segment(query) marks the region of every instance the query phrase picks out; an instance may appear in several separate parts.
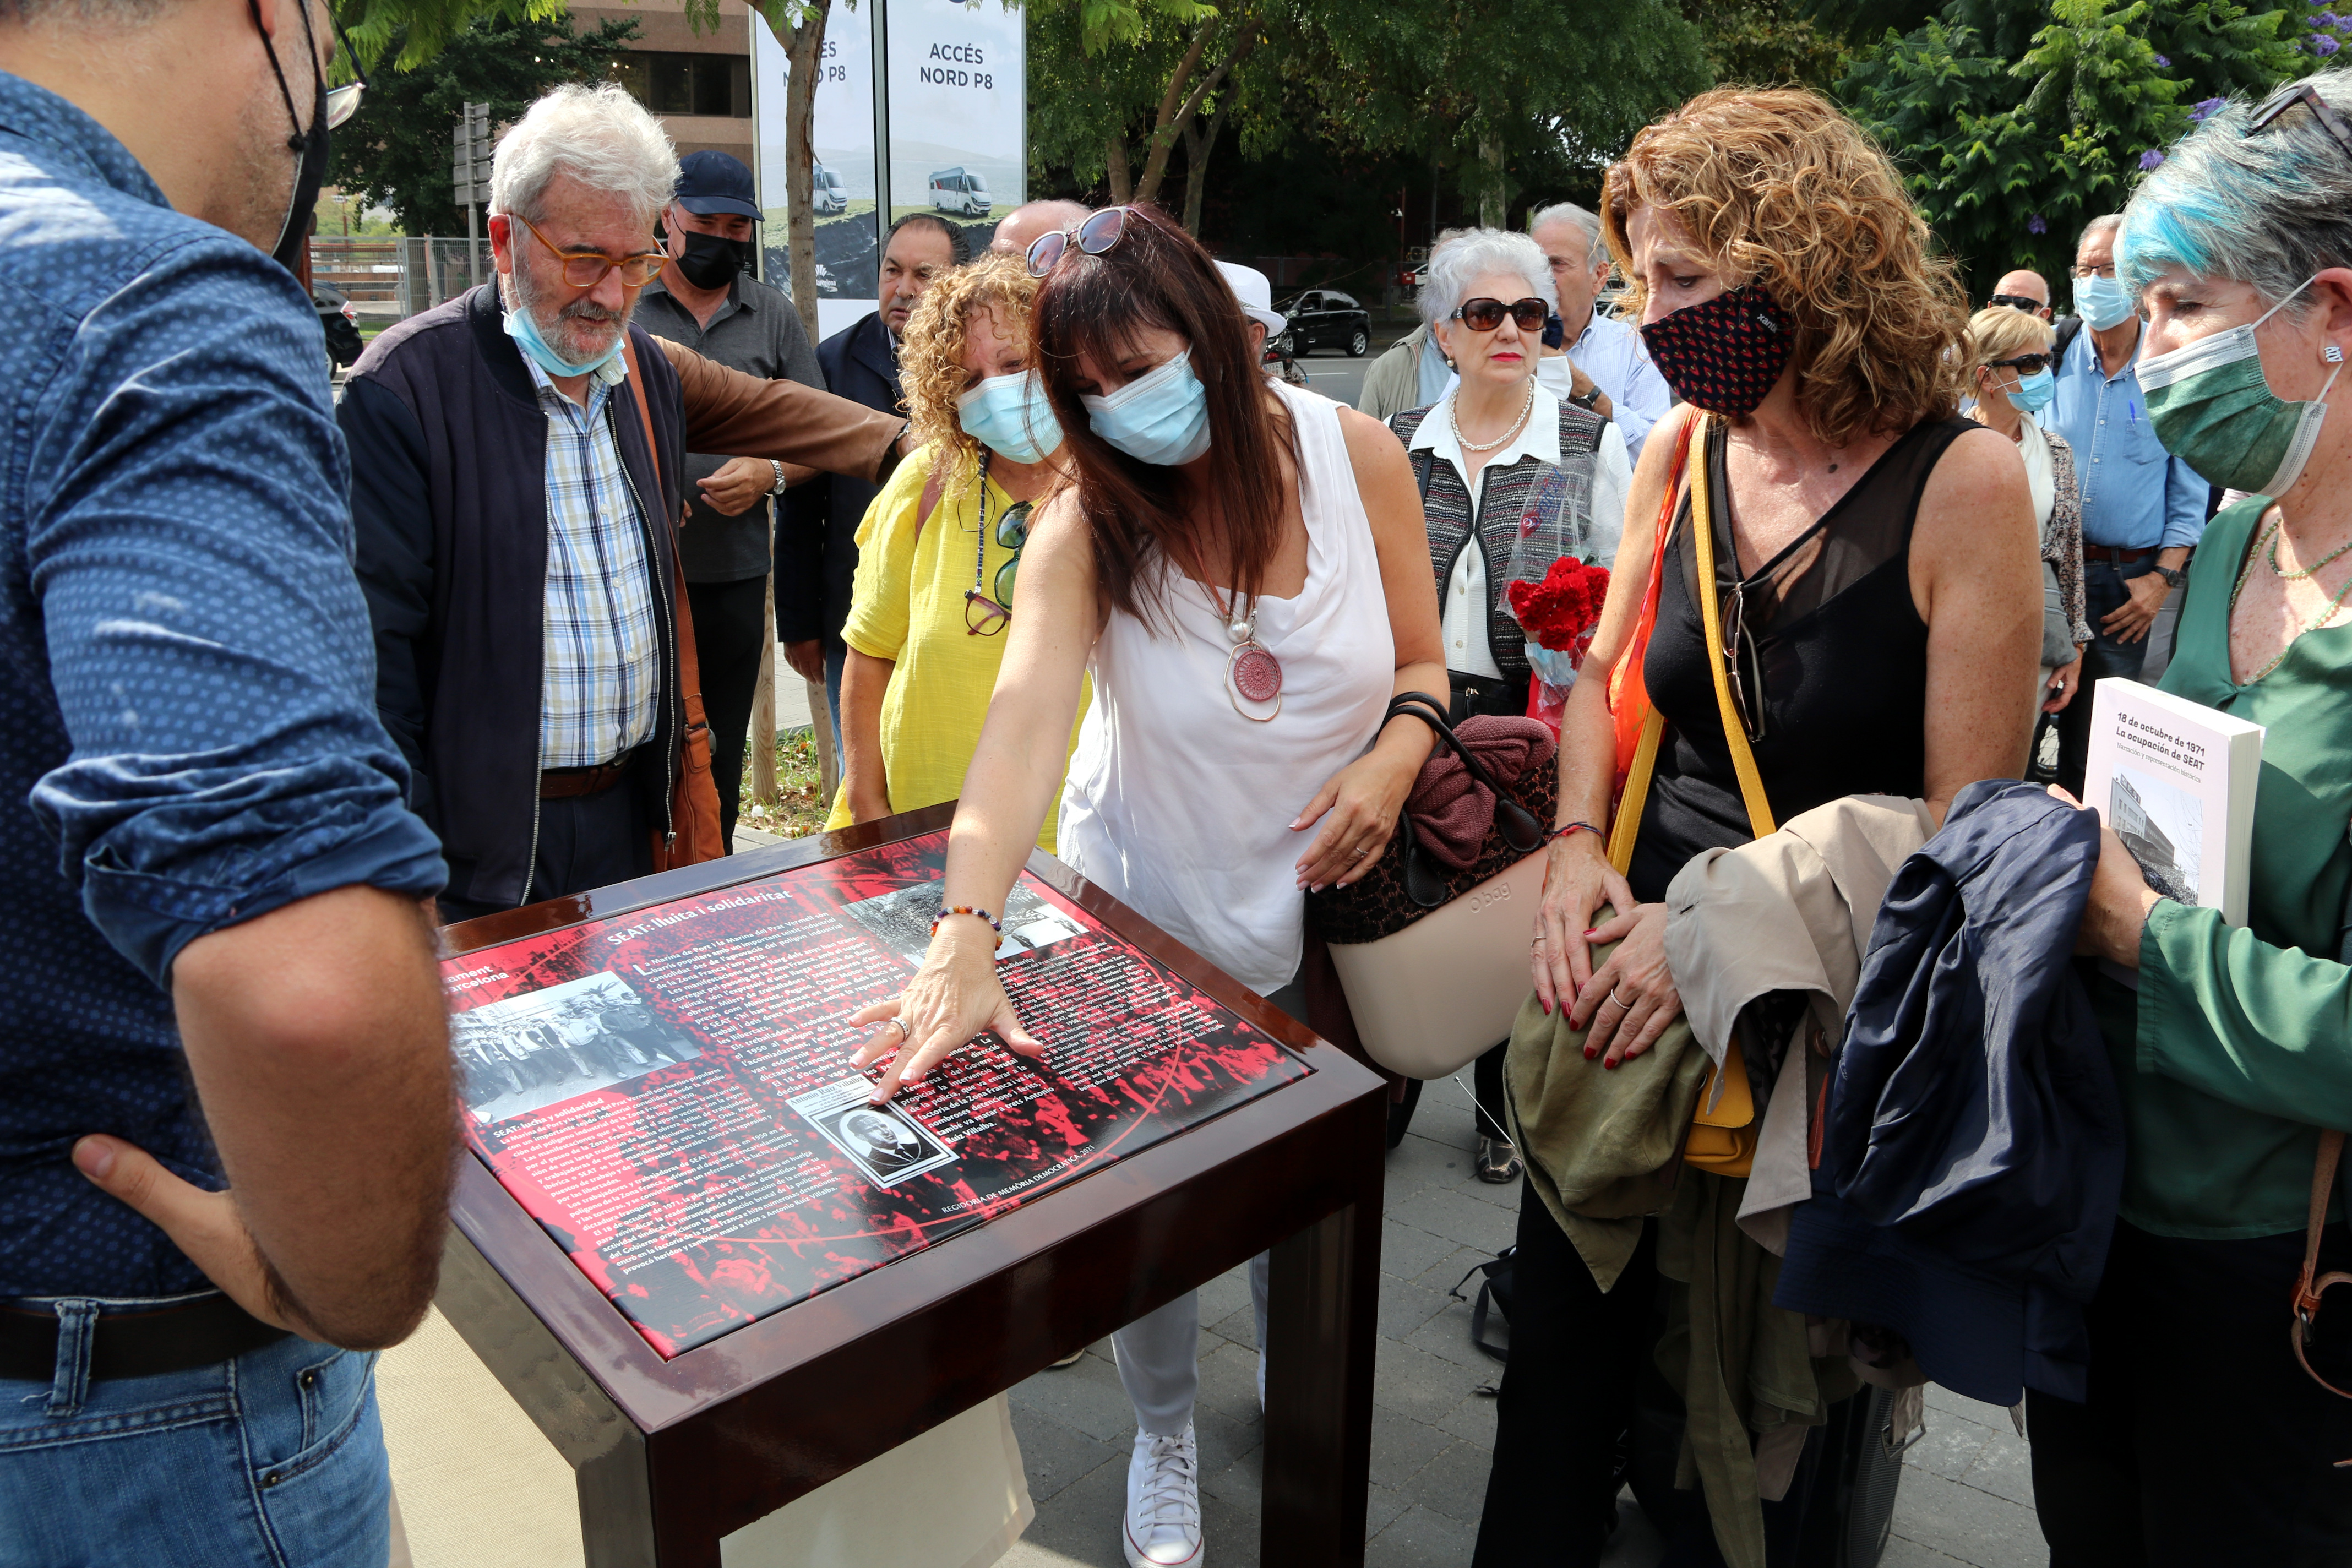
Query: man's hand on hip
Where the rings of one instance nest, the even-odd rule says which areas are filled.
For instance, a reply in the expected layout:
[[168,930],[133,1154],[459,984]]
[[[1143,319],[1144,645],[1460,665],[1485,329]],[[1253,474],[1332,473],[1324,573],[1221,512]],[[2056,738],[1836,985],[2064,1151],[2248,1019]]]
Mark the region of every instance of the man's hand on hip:
[[2133,643],[2145,638],[2168,592],[2168,584],[2153,571],[2127,580],[2128,599],[2120,606],[2102,618],[2101,629],[2120,643]]
[[89,1180],[156,1225],[210,1280],[256,1319],[311,1339],[320,1337],[285,1302],[230,1193],[203,1190],[173,1174],[143,1150],[110,1135],[90,1135],[79,1140],[71,1152],[74,1164]]

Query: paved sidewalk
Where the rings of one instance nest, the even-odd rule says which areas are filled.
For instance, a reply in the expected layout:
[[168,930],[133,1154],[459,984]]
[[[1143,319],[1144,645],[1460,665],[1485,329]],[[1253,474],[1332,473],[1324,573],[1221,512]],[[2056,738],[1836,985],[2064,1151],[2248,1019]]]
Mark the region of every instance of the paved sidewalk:
[[[1450,1080],[1429,1085],[1404,1145],[1389,1156],[1367,1561],[1370,1568],[1468,1568],[1495,1432],[1493,1401],[1478,1391],[1494,1383],[1501,1368],[1469,1344],[1467,1304],[1447,1297],[1465,1271],[1514,1240],[1517,1187],[1480,1184],[1470,1173],[1471,1113],[1466,1092]],[[1105,1340],[1072,1368],[1039,1373],[1013,1391],[1013,1415],[1038,1517],[1003,1562],[1006,1568],[1124,1568],[1118,1530],[1133,1419]],[[1908,1458],[1885,1568],[2040,1568],[2048,1559],[2033,1517],[2025,1447],[2004,1412],[1929,1389],[1927,1433]],[[1255,1398],[1254,1327],[1245,1279],[1237,1268],[1202,1290],[1202,1397],[1197,1416],[1208,1560],[1219,1568],[1256,1565],[1262,1423]],[[1653,1568],[1664,1545],[1628,1497],[1621,1500],[1621,1525],[1605,1562],[1612,1568]]]

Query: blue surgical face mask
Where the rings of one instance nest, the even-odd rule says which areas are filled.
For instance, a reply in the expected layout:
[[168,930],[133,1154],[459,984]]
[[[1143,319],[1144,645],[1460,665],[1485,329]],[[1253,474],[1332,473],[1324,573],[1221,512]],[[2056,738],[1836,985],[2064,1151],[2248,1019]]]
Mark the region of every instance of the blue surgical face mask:
[[2013,407],[2026,414],[2038,414],[2049,406],[2054,397],[2054,375],[2045,369],[2021,378],[2018,387],[2007,391],[2005,395]]
[[2074,304],[2077,311],[2091,330],[2103,331],[2117,326],[2134,313],[2134,300],[2116,279],[2095,275],[2077,279],[2074,285]]
[[562,358],[545,340],[538,329],[530,309],[517,302],[507,309],[504,321],[505,331],[521,351],[551,378],[565,378],[591,374],[618,356],[626,332],[616,336],[611,346],[590,361],[579,363]]
[[1062,445],[1063,431],[1034,372],[1024,371],[985,378],[958,398],[958,418],[962,430],[1013,463],[1037,463]]
[[1106,396],[1082,395],[1080,401],[1089,413],[1091,428],[1104,440],[1139,461],[1158,466],[1177,466],[1195,459],[1209,447],[1211,437],[1204,389],[1189,364],[1189,348]]

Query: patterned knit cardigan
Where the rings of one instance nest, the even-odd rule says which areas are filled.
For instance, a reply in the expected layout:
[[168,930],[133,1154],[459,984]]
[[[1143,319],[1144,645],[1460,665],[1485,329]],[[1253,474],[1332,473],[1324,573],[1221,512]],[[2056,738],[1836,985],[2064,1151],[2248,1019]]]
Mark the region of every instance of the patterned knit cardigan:
[[[1517,538],[1522,512],[1546,464],[1529,455],[1501,469],[1489,465],[1481,495],[1476,530],[1471,528],[1469,490],[1454,466],[1425,449],[1410,451],[1424,509],[1428,541],[1441,605],[1460,552],[1475,536],[1486,562],[1486,580],[1494,597],[1489,608],[1489,651],[1507,679],[1517,680],[1528,674],[1522,630],[1505,602],[1505,574]],[[1559,441],[1563,471],[1581,480],[1588,513],[1599,447],[1608,421],[1562,399],[1559,405]],[[1424,418],[1436,405],[1400,412],[1388,424],[1409,449]],[[1589,535],[1590,515],[1580,525]]]

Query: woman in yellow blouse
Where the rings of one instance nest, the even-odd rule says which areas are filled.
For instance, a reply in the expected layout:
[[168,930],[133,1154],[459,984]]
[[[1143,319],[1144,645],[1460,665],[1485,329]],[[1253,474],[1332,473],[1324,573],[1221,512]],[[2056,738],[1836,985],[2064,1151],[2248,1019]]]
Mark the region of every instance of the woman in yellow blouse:
[[[929,444],[903,464],[871,504],[860,526],[842,693],[843,779],[827,826],[836,827],[956,798],[976,744],[1002,658],[1030,508],[1055,480],[1062,431],[1031,371],[1030,308],[1038,286],[1019,257],[991,255],[937,280],[916,307],[902,341],[901,376],[914,428]],[[1049,815],[1037,842],[1052,853],[1056,824]]]

